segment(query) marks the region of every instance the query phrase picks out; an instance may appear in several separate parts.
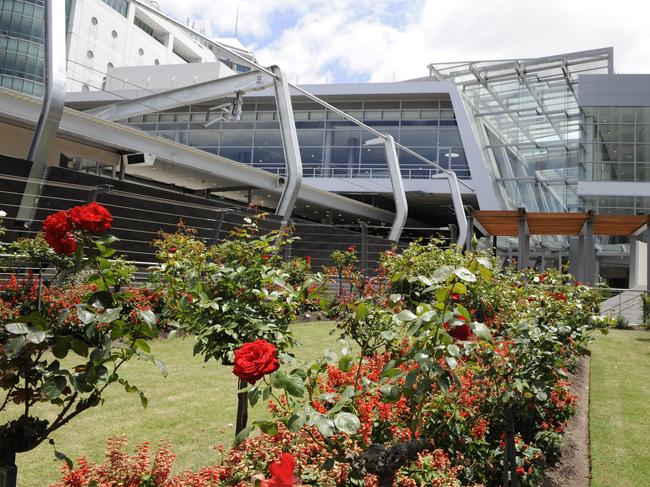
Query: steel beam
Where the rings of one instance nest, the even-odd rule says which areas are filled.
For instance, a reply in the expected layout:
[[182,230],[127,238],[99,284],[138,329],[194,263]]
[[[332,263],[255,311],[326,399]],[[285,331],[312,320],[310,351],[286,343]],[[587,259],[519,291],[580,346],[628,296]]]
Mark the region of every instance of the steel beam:
[[46,0],[44,4],[44,94],[41,110],[27,158],[32,164],[16,217],[16,223],[29,228],[33,221],[42,191],[43,182],[47,176],[48,168],[47,161],[49,154],[55,143],[58,129],[64,108],[66,87],[66,43],[65,10],[64,2],[53,0]]
[[408,205],[397,154],[395,143],[392,135],[386,135],[384,139],[384,144],[393,194],[395,205],[395,217],[389,235],[388,239],[395,242],[399,241],[408,216]]
[[[230,180],[236,185],[245,184],[275,193],[279,192],[278,177],[266,171],[258,169],[194,148],[149,134],[140,130],[90,116],[82,112],[65,109],[60,126],[60,137],[70,137],[79,142],[124,151],[154,152],[159,160],[175,164],[183,168],[195,170],[200,173],[211,174]],[[359,218],[376,220],[391,223],[394,219],[394,213],[340,195],[303,185],[300,190],[300,199],[305,202],[326,207],[331,210],[352,214]],[[35,124],[38,117],[40,105],[35,99],[13,91],[0,88],[0,119],[29,126]]]
[[590,285],[595,285],[595,261],[596,257],[594,233],[593,232],[594,224],[591,215],[584,224],[584,247],[583,256],[584,260],[582,265],[583,267],[583,278],[586,283]]
[[105,120],[121,120],[140,115],[158,112],[193,104],[198,104],[222,98],[235,98],[238,92],[246,92],[262,90],[274,84],[274,78],[262,71],[251,71],[246,73],[234,75],[178,88],[171,89],[158,93],[88,110],[84,112]]
[[276,210],[277,215],[282,216],[284,220],[290,218],[302,184],[302,164],[296,129],[289,88],[288,84],[279,67],[273,65],[272,70],[275,75],[274,84],[275,94],[285,159],[287,168],[285,185]]
[[468,226],[468,220],[462,199],[461,193],[457,176],[454,172],[448,172],[446,175],[448,181],[458,228],[458,234],[457,245],[462,248],[466,239],[471,232],[473,237],[473,227]]

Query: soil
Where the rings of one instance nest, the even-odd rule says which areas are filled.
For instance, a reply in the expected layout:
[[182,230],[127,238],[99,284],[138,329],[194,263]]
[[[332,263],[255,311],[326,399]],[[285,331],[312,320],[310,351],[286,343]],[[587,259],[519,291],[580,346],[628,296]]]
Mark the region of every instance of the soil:
[[590,479],[589,428],[589,357],[586,356],[583,362],[579,365],[573,378],[573,391],[579,395],[576,414],[567,424],[564,444],[561,451],[561,457],[557,464],[546,470],[543,487],[589,487]]

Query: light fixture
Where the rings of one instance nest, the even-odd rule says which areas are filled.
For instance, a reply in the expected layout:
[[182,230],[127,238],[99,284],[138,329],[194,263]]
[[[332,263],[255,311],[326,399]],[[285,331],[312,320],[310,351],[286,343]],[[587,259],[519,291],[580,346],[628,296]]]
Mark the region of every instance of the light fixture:
[[460,154],[458,153],[452,152],[448,152],[442,155],[445,157],[456,158],[460,156]]

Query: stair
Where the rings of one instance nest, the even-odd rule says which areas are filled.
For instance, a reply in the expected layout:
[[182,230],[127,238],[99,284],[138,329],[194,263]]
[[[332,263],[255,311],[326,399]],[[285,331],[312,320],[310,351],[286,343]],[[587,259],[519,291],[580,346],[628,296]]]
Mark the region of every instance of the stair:
[[644,287],[638,287],[623,292],[604,301],[600,305],[601,315],[616,317],[621,316],[625,318],[629,325],[638,325],[643,324],[643,307],[642,300]]

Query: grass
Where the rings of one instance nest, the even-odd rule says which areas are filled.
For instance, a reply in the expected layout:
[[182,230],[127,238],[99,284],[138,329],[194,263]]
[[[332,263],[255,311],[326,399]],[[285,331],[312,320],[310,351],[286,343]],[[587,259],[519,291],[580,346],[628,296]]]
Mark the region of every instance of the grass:
[[590,431],[592,470],[592,487],[626,487],[647,486],[650,478],[650,436],[647,431],[650,420],[650,349],[650,333],[642,331],[612,330],[607,336],[598,336],[593,345],[590,368]]
[[[138,395],[126,393],[117,385],[107,390],[104,404],[84,413],[53,435],[57,448],[75,460],[85,455],[91,460],[102,461],[106,438],[113,435],[126,434],[131,448],[144,441],[150,441],[154,444],[163,439],[171,439],[176,455],[176,470],[196,469],[218,461],[212,445],[219,444],[229,445],[234,435],[234,421],[236,413],[236,380],[230,368],[219,365],[215,362],[204,363],[201,357],[192,357],[193,339],[159,340],[152,345],[152,352],[164,361],[169,371],[168,377],[164,378],[153,364],[137,361],[127,364],[124,373],[131,383],[141,386],[150,401],[146,410],[141,407]],[[52,446],[43,443],[36,450],[18,455],[19,487],[45,486],[60,478],[61,461],[54,461]],[[329,331],[334,327],[332,322],[294,324],[294,333],[302,345],[295,351],[298,359],[312,360],[323,356],[325,349],[336,347],[336,335],[330,336]],[[252,418],[264,414],[264,406],[258,405],[251,413]]]

